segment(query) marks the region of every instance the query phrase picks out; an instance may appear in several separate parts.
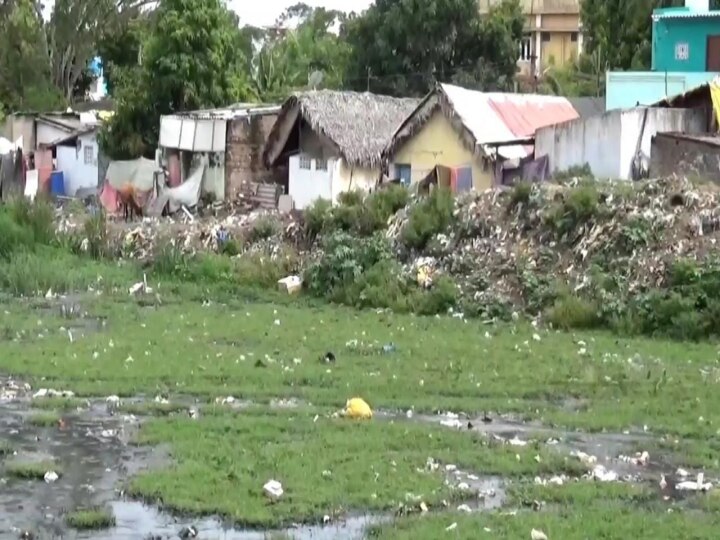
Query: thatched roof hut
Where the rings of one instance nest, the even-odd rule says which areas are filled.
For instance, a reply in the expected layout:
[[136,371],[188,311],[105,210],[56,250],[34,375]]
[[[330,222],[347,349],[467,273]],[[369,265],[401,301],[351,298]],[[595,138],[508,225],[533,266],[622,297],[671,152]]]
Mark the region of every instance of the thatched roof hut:
[[294,94],[285,102],[275,125],[269,134],[263,157],[266,166],[273,166],[281,156],[293,131],[297,129],[300,121],[304,121],[315,132],[335,148],[340,156],[350,165],[371,168],[382,165],[382,153],[395,131],[420,102],[416,99],[400,98],[364,93],[345,91],[321,90]]

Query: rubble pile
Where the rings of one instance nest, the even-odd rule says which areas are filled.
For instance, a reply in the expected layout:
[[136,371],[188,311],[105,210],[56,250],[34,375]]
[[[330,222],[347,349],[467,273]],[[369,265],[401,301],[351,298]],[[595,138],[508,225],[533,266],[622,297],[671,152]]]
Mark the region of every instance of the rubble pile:
[[415,274],[419,265],[424,269],[419,280],[435,271],[447,273],[458,283],[465,298],[484,305],[496,303],[528,307],[529,296],[544,284],[555,283],[575,293],[597,285],[600,275],[611,276],[617,287],[630,294],[666,285],[669,265],[682,258],[703,262],[713,257],[720,234],[720,190],[712,186],[697,186],[686,179],[670,178],[632,184],[625,182],[585,182],[575,180],[566,185],[537,184],[471,194],[455,201],[455,225],[443,234],[438,234],[421,253],[408,256],[402,245],[402,231],[408,222],[408,212],[399,212],[390,224],[387,233],[401,257],[409,258],[408,273]]
[[[164,247],[171,246],[188,255],[223,251],[223,247],[232,242],[238,253],[258,249],[269,250],[277,249],[284,242],[294,242],[301,234],[301,226],[292,216],[264,210],[255,210],[241,213],[227,212],[217,212],[212,215],[194,215],[188,212],[179,212],[172,216],[156,217],[145,217],[138,221],[126,222],[120,219],[108,218],[107,225],[108,242],[122,257],[143,261],[152,260]],[[88,234],[83,227],[89,216],[84,212],[72,213],[65,210],[57,213],[56,230],[59,234],[71,234],[82,236]],[[259,220],[272,220],[278,223],[278,233],[252,245],[246,242],[249,232]]]

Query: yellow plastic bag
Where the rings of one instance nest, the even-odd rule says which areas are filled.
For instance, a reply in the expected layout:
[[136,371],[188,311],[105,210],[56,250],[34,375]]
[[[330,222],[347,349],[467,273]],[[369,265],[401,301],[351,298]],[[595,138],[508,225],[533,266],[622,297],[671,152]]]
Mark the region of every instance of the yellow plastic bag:
[[349,400],[347,402],[345,410],[345,416],[354,419],[372,419],[373,413],[369,405],[361,398],[357,397]]

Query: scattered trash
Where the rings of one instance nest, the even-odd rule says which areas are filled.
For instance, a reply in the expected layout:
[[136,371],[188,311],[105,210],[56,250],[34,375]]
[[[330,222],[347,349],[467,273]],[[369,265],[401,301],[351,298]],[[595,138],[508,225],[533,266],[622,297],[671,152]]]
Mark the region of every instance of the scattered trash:
[[263,489],[264,492],[267,497],[273,500],[277,500],[284,494],[284,490],[282,484],[275,480],[270,480],[264,484]]
[[543,531],[535,529],[531,529],[531,540],[548,540],[547,536]]
[[59,476],[55,471],[47,471],[44,476],[44,481],[49,484],[49,483],[53,483],[58,480]]
[[619,460],[627,463],[631,463],[635,465],[644,466],[648,464],[649,460],[649,454],[646,450],[641,453],[639,452],[635,454],[636,455],[631,457],[629,456],[619,456]]
[[712,484],[710,482],[704,483],[704,473],[700,473],[699,472],[695,481],[683,481],[676,484],[676,489],[682,491],[699,491],[706,492],[712,488]]
[[153,290],[152,288],[148,287],[146,274],[143,274],[143,281],[136,283],[129,288],[129,294],[132,296],[136,295],[140,293],[147,294],[152,294]]
[[182,528],[178,535],[182,540],[185,540],[198,537],[198,533],[198,529],[194,526],[190,526]]
[[470,513],[473,511],[472,510],[468,505],[464,504],[461,505],[457,507],[457,511],[466,513]]
[[612,482],[616,481],[620,478],[617,473],[611,470],[606,469],[603,465],[596,465],[593,470],[590,477],[601,482]]
[[373,415],[372,409],[370,407],[362,398],[356,397],[347,401],[345,410],[344,411],[344,416],[355,419],[371,419]]
[[299,276],[295,275],[291,275],[281,279],[278,282],[279,289],[284,292],[286,292],[291,295],[297,293],[302,289],[302,285],[303,281]]
[[72,398],[76,395],[71,391],[60,391],[53,389],[47,389],[43,388],[34,393],[32,398],[37,399],[47,397],[58,398],[56,397],[65,398]]

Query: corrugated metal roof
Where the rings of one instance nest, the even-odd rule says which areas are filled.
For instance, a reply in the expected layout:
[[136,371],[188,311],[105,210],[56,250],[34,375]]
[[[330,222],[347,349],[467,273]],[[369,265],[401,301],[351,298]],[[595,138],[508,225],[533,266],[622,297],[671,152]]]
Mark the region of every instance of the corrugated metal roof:
[[[538,128],[578,118],[579,114],[565,97],[530,94],[488,93],[470,90],[444,83],[441,88],[452,105],[455,112],[475,138],[476,144],[484,146],[499,141],[511,141],[532,136]],[[507,159],[524,158],[532,152],[532,148],[520,145],[499,147],[498,152]]]
[[280,112],[281,107],[274,105],[264,105],[239,103],[221,108],[182,112],[166,116],[174,118],[211,119],[221,119],[230,120],[243,117],[257,116],[261,115],[276,114]]

